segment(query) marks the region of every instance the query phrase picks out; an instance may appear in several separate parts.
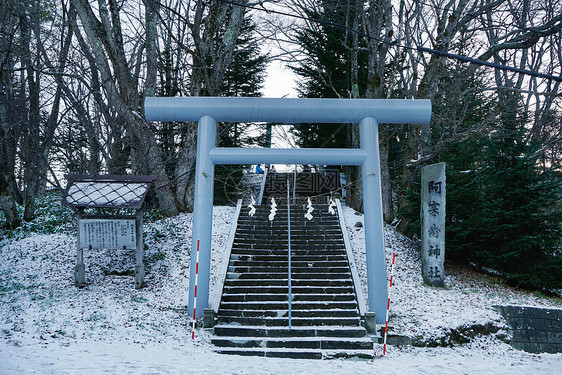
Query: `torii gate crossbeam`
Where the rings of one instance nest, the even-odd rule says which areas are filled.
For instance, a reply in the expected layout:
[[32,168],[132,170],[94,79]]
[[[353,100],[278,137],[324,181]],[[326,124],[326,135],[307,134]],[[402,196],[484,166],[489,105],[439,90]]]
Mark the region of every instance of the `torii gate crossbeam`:
[[[188,97],[158,98],[150,97],[145,99],[145,113],[147,121],[198,121],[197,157],[195,179],[195,189],[192,240],[192,249],[196,249],[199,239],[199,279],[197,304],[196,309],[198,317],[203,316],[203,310],[209,306],[209,288],[214,170],[216,164],[307,164],[360,165],[362,170],[366,257],[367,266],[369,310],[375,312],[377,323],[384,323],[388,295],[387,288],[379,154],[378,123],[403,124],[428,124],[431,117],[431,104],[430,100],[370,99],[327,99]],[[216,122],[271,122],[285,124],[314,123],[359,123],[361,149],[292,149],[216,148]],[[190,284],[188,312],[193,309],[194,289]],[[195,279],[195,256],[191,258],[190,281]]]

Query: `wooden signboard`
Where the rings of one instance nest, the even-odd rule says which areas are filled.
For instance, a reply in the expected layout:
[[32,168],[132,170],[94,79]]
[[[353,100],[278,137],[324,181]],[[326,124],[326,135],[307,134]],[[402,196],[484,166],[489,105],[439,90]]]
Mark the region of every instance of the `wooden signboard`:
[[136,249],[137,245],[136,234],[136,223],[135,219],[82,219],[77,223],[79,224],[80,248],[110,249]]

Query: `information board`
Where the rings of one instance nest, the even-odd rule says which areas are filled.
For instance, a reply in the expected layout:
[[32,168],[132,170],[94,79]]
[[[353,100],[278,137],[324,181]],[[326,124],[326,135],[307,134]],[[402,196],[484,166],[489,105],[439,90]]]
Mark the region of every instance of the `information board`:
[[81,248],[112,249],[136,249],[136,221],[133,219],[80,219],[79,224],[80,237],[79,240]]

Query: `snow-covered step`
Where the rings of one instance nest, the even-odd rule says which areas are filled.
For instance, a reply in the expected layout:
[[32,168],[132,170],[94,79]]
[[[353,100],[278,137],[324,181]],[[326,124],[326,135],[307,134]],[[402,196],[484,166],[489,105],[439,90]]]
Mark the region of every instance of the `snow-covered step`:
[[[321,309],[309,310],[311,309],[300,310],[292,309],[292,317],[359,317],[358,309]],[[219,309],[219,315],[225,317],[237,316],[242,317],[284,317],[288,316],[288,309],[274,310],[237,310]]]
[[[234,245],[232,249],[232,253],[236,255],[258,255],[279,256],[283,256],[287,255],[288,248],[273,248],[269,249],[257,248],[249,248],[245,246],[240,246]],[[345,249],[329,249],[319,248],[297,248],[291,247],[291,253],[293,257],[297,257],[302,256],[302,257],[324,255],[324,256],[337,255],[346,255]]]
[[[233,294],[225,293],[222,300],[225,302],[239,302],[272,301],[283,301],[287,300],[287,294],[248,293]],[[293,302],[306,302],[329,301],[333,302],[338,301],[355,301],[355,294],[328,294],[324,293],[312,294],[300,294],[292,293],[291,297]]]
[[[292,261],[296,262],[300,261],[305,262],[328,261],[342,261],[347,262],[346,254],[342,252],[341,254],[333,255],[323,255],[319,254],[309,255],[294,254],[292,257]],[[288,262],[288,254],[285,252],[284,254],[274,257],[269,256],[265,255],[251,254],[242,255],[238,254],[231,254],[231,261],[241,260],[242,261],[261,261],[265,262],[272,261],[281,261]]]
[[[286,250],[289,242],[282,240],[261,241],[251,240],[237,240],[236,237],[233,244],[233,248],[240,248],[256,250]],[[310,250],[312,245],[315,250],[345,250],[343,243],[328,242],[320,244],[308,241],[301,241],[291,240],[291,246],[292,250]]]
[[216,337],[212,339],[212,343],[217,346],[224,347],[253,348],[287,348],[310,349],[322,349],[326,350],[341,349],[348,349],[373,350],[373,341],[369,338],[348,338],[318,337],[311,338],[295,337],[272,338],[256,337]]
[[338,350],[309,349],[287,348],[266,349],[256,348],[218,348],[214,351],[221,354],[248,356],[258,356],[276,358],[309,359],[326,359],[347,358],[351,359],[355,358],[360,359],[374,359],[374,350]]
[[[311,231],[295,232],[291,231],[291,239],[294,240],[302,239],[303,240],[319,240],[332,239],[336,241],[341,240],[341,234],[334,230],[332,231],[324,232],[320,233],[316,231]],[[272,239],[271,236],[279,236],[278,240],[279,239],[288,240],[287,231],[278,231],[274,233],[271,231],[261,231],[253,230],[251,231],[242,232],[236,234],[236,238],[242,240],[255,240],[253,239],[263,240]]]
[[[287,234],[287,217],[280,217],[276,215],[273,221],[270,222],[268,217],[254,219],[250,220],[246,219],[239,219],[238,224],[246,227],[246,230],[256,231],[265,230],[271,230],[278,234]],[[300,233],[296,235],[305,234],[318,234],[319,230],[331,232],[336,231],[339,227],[338,221],[322,222],[317,222],[315,221],[309,222],[303,216],[302,220],[298,219],[291,219],[291,233],[293,228],[298,228]],[[260,222],[265,222],[270,223],[265,225]]]
[[[278,228],[264,228],[256,223],[252,226],[242,227],[236,232],[236,236],[263,235],[277,235],[281,234],[287,235],[287,231],[286,228],[282,230]],[[299,236],[320,235],[318,232],[313,231],[302,228],[296,227],[298,228],[291,228],[291,235]],[[327,229],[320,234],[324,235],[338,235],[341,233],[335,225],[333,228],[325,228]]]
[[[286,227],[287,223],[287,216],[286,211],[280,211],[278,208],[274,220],[270,222],[268,219],[269,213],[269,209],[265,212],[261,211],[257,211],[253,216],[242,215],[239,219],[239,223],[258,225],[265,220],[268,225],[266,226],[260,226],[260,228],[266,229]],[[298,223],[304,225],[299,229],[303,230],[312,227],[316,227],[324,225],[334,226],[337,221],[337,217],[333,216],[329,218],[323,218],[320,211],[315,209],[313,215],[317,219],[309,222],[304,216],[307,211],[303,211],[295,213],[291,212],[291,223]]]
[[[229,310],[277,310],[288,309],[288,305],[287,301],[277,301],[233,302],[225,301],[221,303],[221,308]],[[305,302],[294,302],[291,304],[292,308],[301,310],[308,309],[312,310],[317,309],[354,309],[358,307],[356,301],[335,301],[311,302],[307,301]]]
[[221,324],[214,327],[214,332],[216,336],[256,337],[333,337],[352,338],[363,337],[367,334],[365,328],[361,327],[333,326],[312,326],[294,327],[290,328],[286,327],[267,327],[256,325],[257,326],[227,325]]
[[[284,266],[277,265],[265,266],[228,266],[228,272],[239,273],[268,273],[272,272],[279,273],[288,273],[288,266],[287,264]],[[317,273],[344,274],[349,272],[349,267],[337,267],[333,266],[323,267],[316,267],[310,266],[304,267],[300,267],[293,265],[291,267],[291,272],[293,275],[303,273],[308,273],[312,272]]]
[[[289,321],[288,317],[231,317],[221,316],[218,320],[218,324],[225,325],[257,326],[274,327],[289,327]],[[355,317],[292,317],[291,324],[293,327],[308,326],[358,326],[360,323],[359,315]]]
[[[336,280],[351,279],[350,273],[317,273],[312,271],[307,273],[291,274],[293,280],[316,279],[329,279]],[[262,279],[264,275],[262,272],[251,273],[249,272],[240,273],[232,272],[227,272],[227,279],[243,280],[258,279]],[[287,272],[279,272],[281,273],[273,272],[268,272],[267,276],[272,279],[287,279],[288,275]]]
[[[261,293],[280,294],[288,294],[288,288],[285,284],[284,286],[262,286],[258,287],[238,286],[225,286],[223,290],[224,294],[240,294],[244,293],[257,294]],[[305,286],[303,287],[292,287],[292,292],[295,294],[313,293],[318,294],[353,294],[354,290],[352,286],[334,287],[321,287]]]
[[[252,286],[256,287],[261,286],[285,286],[289,284],[287,279],[245,279],[235,278],[225,280],[225,286],[231,286],[235,285],[240,286]],[[292,279],[292,286],[305,286],[309,285],[312,286],[353,286],[353,280],[347,277],[343,279],[328,279],[324,278],[320,279],[302,279],[300,280]]]
[[[230,260],[230,266],[237,267],[248,267],[252,266],[257,267],[287,267],[288,263],[288,259],[284,260],[280,260],[260,261],[249,259],[245,260]],[[349,267],[348,263],[344,260],[328,261],[300,261],[291,260],[291,266],[297,268],[306,268],[329,267]]]

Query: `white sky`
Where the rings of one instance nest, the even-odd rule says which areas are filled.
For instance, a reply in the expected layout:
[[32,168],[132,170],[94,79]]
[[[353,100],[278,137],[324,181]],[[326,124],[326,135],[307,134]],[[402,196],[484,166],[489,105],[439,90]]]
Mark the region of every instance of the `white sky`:
[[266,97],[272,98],[291,97],[296,98],[297,94],[294,88],[296,85],[295,81],[296,75],[282,63],[278,61],[272,61],[267,68],[267,76],[264,83],[263,96]]

